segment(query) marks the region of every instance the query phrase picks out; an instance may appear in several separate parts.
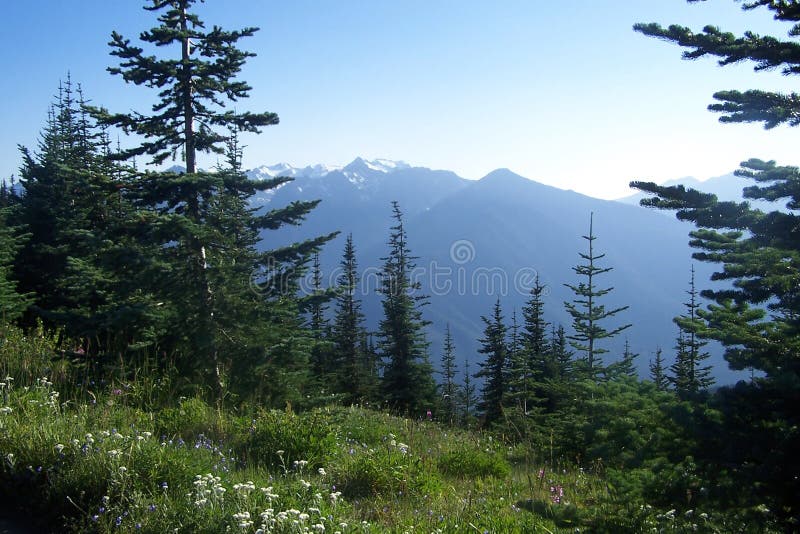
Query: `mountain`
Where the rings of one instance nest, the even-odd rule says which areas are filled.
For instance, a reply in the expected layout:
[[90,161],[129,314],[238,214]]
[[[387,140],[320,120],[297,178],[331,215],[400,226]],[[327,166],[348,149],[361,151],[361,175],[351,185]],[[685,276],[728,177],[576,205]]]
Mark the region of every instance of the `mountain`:
[[[547,285],[546,320],[570,330],[571,322],[562,304],[574,297],[564,283],[579,283],[572,268],[582,261],[578,254],[586,252],[589,217],[593,214],[596,252],[605,254],[599,265],[614,269],[598,278],[599,287],[615,287],[603,302],[607,307],[631,306],[606,324],[609,328],[630,322],[634,325],[612,343],[600,343],[611,351],[603,357],[607,363],[616,359],[626,338],[640,355],[637,363],[643,377],[653,353],[660,346],[669,360],[677,332],[671,319],[682,312],[692,263],[687,235],[691,226],[657,212],[621,202],[601,200],[538,183],[501,168],[474,182],[451,173],[382,160],[367,161],[360,158],[341,168],[276,166],[255,168],[248,174],[256,180],[282,173],[295,179],[267,196],[256,199],[254,205],[267,209],[297,200],[323,199],[302,226],[264,233],[264,247],[278,246],[335,230],[343,233],[320,254],[328,285],[333,285],[346,233],[353,233],[363,278],[362,299],[373,329],[382,313],[375,291],[392,220],[390,202],[397,199],[404,214],[411,251],[418,257],[416,275],[431,298],[423,313],[430,322],[431,359],[438,364],[444,327],[448,322],[454,335],[459,360],[478,361],[477,342],[483,328],[480,316],[489,314],[494,301],[499,297],[508,321],[515,309],[518,320],[536,274]],[[718,346],[713,357],[718,382],[731,383],[742,376],[727,369]],[[704,287],[712,270],[707,264],[696,264],[699,287]]]

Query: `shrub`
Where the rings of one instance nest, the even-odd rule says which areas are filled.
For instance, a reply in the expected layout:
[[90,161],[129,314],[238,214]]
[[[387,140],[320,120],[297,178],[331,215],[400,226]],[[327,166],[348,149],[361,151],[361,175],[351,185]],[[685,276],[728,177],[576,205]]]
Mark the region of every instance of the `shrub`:
[[438,461],[438,468],[444,474],[461,477],[485,477],[506,478],[510,473],[510,467],[507,461],[497,453],[474,449],[460,449],[442,454]]
[[169,437],[181,437],[185,439],[209,432],[211,424],[214,420],[214,411],[202,400],[198,398],[191,398],[182,401],[178,407],[162,409],[156,416],[155,424],[157,434]]
[[306,461],[311,468],[323,467],[335,451],[336,443],[335,435],[327,420],[319,412],[300,415],[288,412],[272,411],[264,411],[254,420],[248,436],[241,445],[240,455],[256,465],[292,468],[294,461]]
[[342,460],[334,475],[336,486],[346,497],[353,498],[368,497],[378,495],[412,496],[433,493],[440,489],[442,483],[434,471],[427,470],[419,457],[413,455],[402,448],[391,447],[387,449],[371,449],[353,454]]

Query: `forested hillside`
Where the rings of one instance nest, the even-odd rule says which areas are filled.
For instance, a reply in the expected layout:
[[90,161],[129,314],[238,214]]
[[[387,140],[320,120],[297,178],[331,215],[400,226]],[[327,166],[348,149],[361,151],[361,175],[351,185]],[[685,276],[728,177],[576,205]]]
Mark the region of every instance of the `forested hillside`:
[[[253,53],[241,47],[258,28],[224,29],[200,18],[197,0],[153,0],[144,6],[155,21],[135,39],[112,32],[110,74],[157,99],[149,109],[130,109],[121,99],[97,103],[69,76],[59,84],[37,147],[22,147],[19,182],[0,189],[0,489],[3,513],[42,531],[330,532],[641,532],[645,531],[778,532],[798,529],[800,372],[798,168],[750,158],[736,174],[749,181],[740,203],[688,188],[635,181],[645,207],[675,211],[682,225],[646,211],[537,184],[503,169],[471,184],[450,173],[363,160],[314,178],[315,198],[291,196],[294,178],[276,173],[252,180],[242,167],[245,136],[279,124],[277,113],[244,110],[251,88],[239,75]],[[710,26],[698,33],[685,27],[638,23],[633,30],[686,47],[685,59],[715,55],[723,66],[746,60],[793,75],[799,72],[800,5],[763,0],[743,4],[791,25],[788,41],[746,33],[742,38]],[[713,95],[722,121],[796,126],[800,107],[795,94],[728,90]],[[713,345],[724,347],[724,360],[740,382],[720,385],[713,371]],[[326,209],[318,197],[336,198],[337,190],[364,197]],[[214,169],[200,170],[197,156],[206,153],[219,157]],[[691,258],[676,235],[690,223]],[[353,182],[381,165],[393,168],[369,181]],[[402,179],[426,184],[422,202]],[[677,309],[660,309],[677,290],[683,296]]]

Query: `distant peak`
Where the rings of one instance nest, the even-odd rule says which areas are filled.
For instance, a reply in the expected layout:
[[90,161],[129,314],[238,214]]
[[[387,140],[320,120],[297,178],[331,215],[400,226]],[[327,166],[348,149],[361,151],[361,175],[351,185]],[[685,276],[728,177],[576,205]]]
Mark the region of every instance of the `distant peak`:
[[364,172],[371,171],[385,173],[389,173],[401,169],[410,168],[410,165],[402,161],[397,161],[379,158],[372,160],[367,160],[361,157],[357,157],[350,163],[344,167],[344,171],[357,172]]
[[530,181],[530,180],[522,176],[515,173],[509,169],[505,168],[499,168],[491,172],[482,178],[481,181],[510,180],[521,180]]

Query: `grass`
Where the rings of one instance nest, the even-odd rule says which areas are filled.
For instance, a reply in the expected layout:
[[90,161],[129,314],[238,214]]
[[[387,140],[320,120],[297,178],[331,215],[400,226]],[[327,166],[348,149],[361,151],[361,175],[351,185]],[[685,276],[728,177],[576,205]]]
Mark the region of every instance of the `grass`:
[[302,413],[260,410],[246,415],[211,408],[198,398],[183,399],[157,408],[148,399],[155,397],[153,380],[76,386],[68,371],[50,362],[45,340],[5,339],[0,354],[10,351],[23,356],[2,359],[0,390],[0,492],[6,509],[16,509],[27,518],[36,518],[38,530],[57,532],[237,532],[241,533],[472,532],[724,532],[738,529],[700,511],[661,510],[620,497],[601,468],[585,470],[523,443],[510,445],[489,434],[449,428],[435,422],[401,418],[361,408],[325,407]]
[[[41,377],[28,386],[11,379],[2,383],[4,402],[0,419],[2,497],[40,520],[42,529],[100,532],[224,532],[364,532],[467,532],[560,531],[553,510],[525,506],[525,502],[548,502],[553,498],[547,483],[531,491],[512,477],[504,446],[482,435],[446,429],[432,422],[412,421],[358,408],[327,408],[300,415],[289,412],[264,412],[248,421],[210,410],[195,398],[158,412],[145,412],[128,405],[110,390],[89,403],[64,402],[49,380]],[[564,499],[580,502],[576,484],[583,476],[581,492],[603,492],[602,483],[577,473],[560,473],[557,478],[565,490]],[[212,418],[207,428],[198,423],[197,412]],[[179,425],[181,409],[187,416]]]

